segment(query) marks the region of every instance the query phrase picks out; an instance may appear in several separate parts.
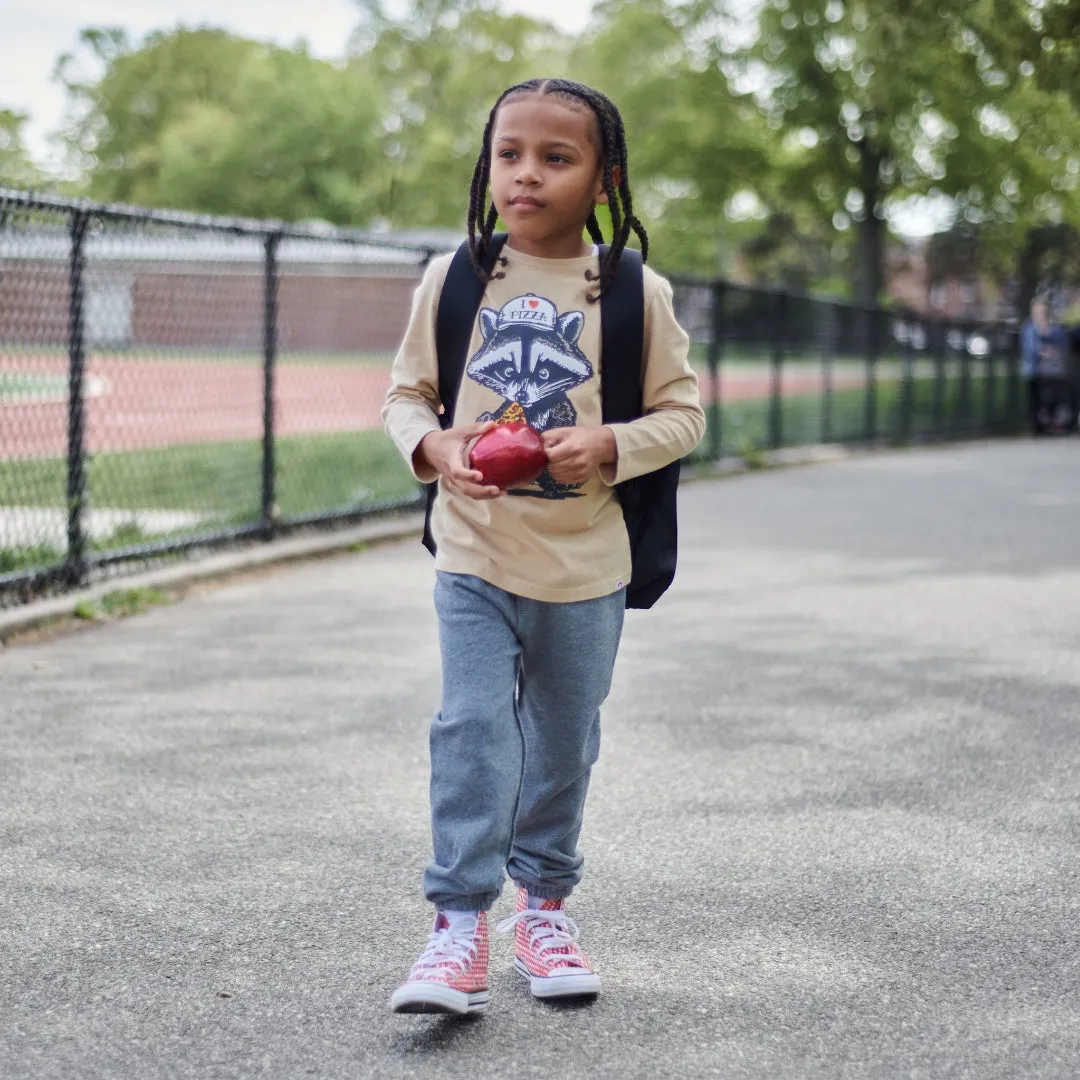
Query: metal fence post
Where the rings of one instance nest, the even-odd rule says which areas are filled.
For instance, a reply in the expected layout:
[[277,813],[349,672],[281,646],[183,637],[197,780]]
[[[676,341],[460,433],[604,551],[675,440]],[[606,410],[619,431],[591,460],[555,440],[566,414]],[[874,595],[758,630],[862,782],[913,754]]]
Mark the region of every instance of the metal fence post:
[[947,341],[947,330],[939,318],[932,323],[934,346],[934,373],[932,411],[932,423],[934,436],[939,438],[945,435],[944,407],[945,403],[945,372]]
[[1025,425],[1026,415],[1022,392],[1019,348],[1020,344],[1018,333],[1009,328],[1002,332],[1006,354],[1005,370],[1007,406],[1006,404],[1007,423],[1010,430],[1017,430]]
[[820,357],[821,369],[821,422],[820,441],[824,444],[830,443],[832,436],[833,374],[834,357],[839,351],[840,346],[838,329],[841,318],[841,309],[831,304],[822,308],[828,315],[828,332],[822,335],[823,347]]
[[722,406],[720,369],[723,345],[725,288],[723,281],[714,281],[711,287],[711,337],[708,348],[707,358],[711,387],[711,396],[708,415],[708,452],[710,460],[716,462],[722,455]]
[[67,554],[63,575],[69,586],[77,586],[86,580],[86,538],[84,521],[86,498],[85,403],[85,341],[84,304],[85,240],[91,217],[89,212],[80,209],[73,213],[70,223],[69,301],[68,338],[69,355],[67,465],[66,499],[67,503]]
[[263,441],[262,464],[262,516],[263,536],[268,540],[274,536],[279,515],[275,500],[276,467],[274,415],[275,393],[275,373],[278,345],[278,249],[281,239],[281,233],[272,233],[265,238],[264,291],[264,320],[263,329],[264,351],[263,378]]
[[911,441],[914,404],[914,383],[916,323],[913,312],[905,313],[907,317],[908,331],[903,347],[902,360],[902,377],[898,439],[903,444]]
[[781,447],[783,438],[782,417],[782,381],[787,313],[787,294],[778,291],[774,296],[775,317],[774,322],[771,361],[771,384],[769,426],[769,439],[771,448],[775,450]]
[[873,308],[867,308],[865,313],[867,322],[866,386],[864,401],[864,439],[868,444],[876,439],[876,380],[879,343],[878,338],[878,311]]
[[974,425],[974,412],[972,396],[971,365],[971,355],[969,349],[969,342],[971,338],[971,331],[968,323],[962,323],[957,331],[960,337],[960,381],[957,410],[960,429],[962,433],[970,433]]
[[[382,462],[378,448],[358,447],[373,463],[370,489],[336,484],[321,471],[317,487],[292,474],[291,442],[277,446],[276,406],[283,404],[276,368],[285,340],[282,245],[293,239],[308,245],[312,259],[301,275],[305,309],[289,327],[288,346],[327,355],[355,353],[359,309],[353,289],[334,288],[373,252],[376,262],[418,266],[433,254],[430,246],[378,239],[353,229],[332,229],[110,205],[9,189],[0,184],[0,335],[19,352],[68,355],[58,389],[49,370],[16,371],[16,412],[0,416],[0,439],[17,454],[0,470],[27,507],[55,506],[60,534],[33,519],[24,530],[21,510],[0,520],[0,610],[55,588],[77,587],[106,570],[269,534],[299,524],[323,527],[416,506],[414,489],[396,461]],[[213,412],[218,374],[202,357],[249,357],[252,349],[260,359],[242,375],[250,383],[262,367],[263,423],[255,432]],[[185,509],[179,514],[118,516],[109,538],[98,537],[94,501],[157,510]],[[176,396],[148,356],[174,353],[194,391],[190,401]],[[97,349],[131,350],[108,360],[126,394],[95,386]],[[117,452],[96,459],[95,428],[100,420]],[[307,437],[328,426],[313,420],[302,436],[321,462],[327,443]],[[398,314],[400,276],[395,272],[389,315]],[[215,445],[195,463],[190,450],[212,437]],[[38,467],[37,456],[54,459],[58,471]],[[45,420],[61,409],[61,431]]]

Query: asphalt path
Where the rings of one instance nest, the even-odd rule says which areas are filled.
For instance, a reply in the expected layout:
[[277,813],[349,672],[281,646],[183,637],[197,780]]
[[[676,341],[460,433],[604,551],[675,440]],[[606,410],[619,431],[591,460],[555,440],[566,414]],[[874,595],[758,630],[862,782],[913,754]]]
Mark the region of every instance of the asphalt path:
[[682,554],[677,585],[654,611],[629,615],[583,835],[587,874],[571,905],[606,987],[595,1004],[564,1009],[534,1002],[512,968],[510,939],[494,941],[491,1010],[470,1020],[389,1014],[386,999],[421,947],[430,924],[418,883],[428,852],[425,728],[438,696],[431,562],[414,541],[283,570],[105,626],[0,652],[0,1075],[7,1080],[305,1078],[914,1078],[1077,1077],[1080,1062],[1080,442],[1048,439],[902,452],[687,485],[682,494]]

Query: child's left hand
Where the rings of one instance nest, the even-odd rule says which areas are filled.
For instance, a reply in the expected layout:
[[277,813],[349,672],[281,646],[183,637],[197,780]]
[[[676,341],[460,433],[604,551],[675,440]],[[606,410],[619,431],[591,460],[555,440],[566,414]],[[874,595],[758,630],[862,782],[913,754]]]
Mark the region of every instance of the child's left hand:
[[597,474],[601,465],[614,464],[617,460],[617,447],[614,434],[609,427],[583,427],[576,426],[550,429],[541,434],[548,457],[548,472],[559,484],[582,484]]

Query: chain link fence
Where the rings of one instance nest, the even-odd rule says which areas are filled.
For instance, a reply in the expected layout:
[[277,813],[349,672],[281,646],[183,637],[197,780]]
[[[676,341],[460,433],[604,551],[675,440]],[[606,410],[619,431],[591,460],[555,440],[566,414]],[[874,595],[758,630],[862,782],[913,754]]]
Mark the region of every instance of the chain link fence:
[[[413,291],[433,248],[381,243],[359,233],[94,205],[0,189],[0,607],[218,546],[418,506],[418,492],[410,473],[381,429],[380,414],[394,350],[406,323]],[[1022,413],[1015,335],[1009,328],[954,324],[716,282],[674,279],[677,314],[689,332],[709,418],[708,434],[695,458],[712,460],[803,443],[956,437],[1014,430]]]
[[1019,362],[1018,330],[1015,324],[949,321],[902,310],[871,308],[718,281],[706,282],[674,278],[676,315],[692,337],[692,352],[708,414],[708,435],[694,457],[716,460],[737,455],[754,464],[765,451],[819,443],[903,444],[918,441],[1013,433],[1023,428],[1025,409]]
[[379,415],[392,358],[416,285],[432,249],[386,245],[358,234],[91,205],[0,190],[0,607],[198,549],[415,505],[418,497],[410,474],[382,433]]

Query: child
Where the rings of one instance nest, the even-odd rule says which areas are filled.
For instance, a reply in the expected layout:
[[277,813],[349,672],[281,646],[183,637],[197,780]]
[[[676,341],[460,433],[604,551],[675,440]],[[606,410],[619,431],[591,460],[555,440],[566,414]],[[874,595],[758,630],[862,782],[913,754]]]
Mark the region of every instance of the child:
[[[583,859],[577,847],[590,771],[599,753],[599,707],[608,694],[622,627],[631,562],[627,530],[612,484],[662,468],[690,452],[705,431],[696,378],[688,362],[688,338],[675,321],[669,284],[646,268],[644,347],[641,375],[645,416],[625,424],[601,424],[600,296],[610,285],[631,230],[647,256],[647,237],[632,210],[624,132],[618,110],[603,94],[579,84],[554,79],[526,81],[505,91],[491,110],[474,176],[468,216],[470,254],[486,285],[450,428],[441,429],[435,319],[451,256],[432,261],[418,290],[383,412],[386,429],[421,482],[439,481],[431,526],[437,545],[435,598],[442,658],[442,705],[430,729],[431,807],[434,857],[424,876],[425,896],[437,909],[427,948],[390,1000],[393,1011],[468,1013],[488,1006],[488,911],[499,895],[505,868],[517,886],[517,911],[497,929],[515,931],[516,969],[528,978],[533,995],[548,1000],[596,995],[601,982],[577,944],[577,929],[564,910],[565,901],[581,877]],[[542,434],[549,465],[536,483],[507,491],[485,485],[466,457],[473,440],[496,423],[525,419]],[[602,243],[594,205],[609,205],[615,234],[603,259],[582,234]],[[509,238],[491,275],[482,270],[497,218],[506,224]]]

